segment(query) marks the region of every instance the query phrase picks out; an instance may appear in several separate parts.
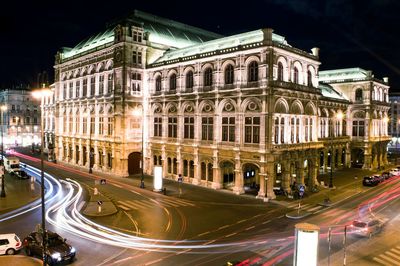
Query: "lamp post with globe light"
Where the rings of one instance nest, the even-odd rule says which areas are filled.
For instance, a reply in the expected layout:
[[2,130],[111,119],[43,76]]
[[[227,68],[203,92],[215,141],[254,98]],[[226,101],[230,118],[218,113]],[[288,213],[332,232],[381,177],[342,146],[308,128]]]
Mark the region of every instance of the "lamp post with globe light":
[[42,239],[43,239],[42,243],[43,247],[42,252],[43,264],[45,264],[46,258],[46,247],[47,241],[46,241],[45,218],[45,191],[44,181],[45,183],[44,174],[44,131],[43,133],[44,127],[44,121],[43,117],[44,113],[44,98],[48,96],[52,93],[50,89],[47,88],[43,85],[44,86],[40,89],[36,90],[32,92],[33,97],[41,100],[41,120],[40,118],[41,124],[41,154],[40,158],[41,164],[40,163],[41,169],[40,167],[41,173],[41,212],[42,216],[41,223]]
[[[333,182],[333,143],[334,129],[335,123],[332,123],[331,132],[331,142],[330,167],[330,173],[329,184],[329,188],[333,188],[334,187]],[[336,114],[333,122],[335,122],[339,121],[338,129],[341,130],[340,122],[343,118],[343,113],[340,109]],[[339,131],[338,132],[339,134]]]
[[141,166],[140,164],[141,170],[141,178],[140,187],[143,188],[144,188],[144,131],[144,109],[143,105],[139,105],[141,106],[136,108],[133,111],[133,115],[136,117],[140,117],[141,121]]

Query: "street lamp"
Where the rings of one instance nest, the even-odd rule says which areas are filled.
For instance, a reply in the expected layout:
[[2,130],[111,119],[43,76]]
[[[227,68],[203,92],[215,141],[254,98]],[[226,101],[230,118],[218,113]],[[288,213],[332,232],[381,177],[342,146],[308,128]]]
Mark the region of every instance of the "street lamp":
[[144,109],[143,105],[139,105],[141,106],[139,110],[139,108],[135,108],[133,111],[133,115],[141,118],[141,177],[140,188],[144,188],[144,131]]
[[[382,127],[382,122],[379,127],[379,135],[378,152],[378,170],[382,169],[381,168],[381,143]],[[384,127],[387,124],[388,120],[389,120],[387,116],[386,116],[382,119],[383,125]]]
[[89,133],[89,173],[92,173],[92,163],[94,154],[92,152],[91,142],[92,130],[92,120],[94,117],[92,118],[90,115],[90,113],[87,114],[89,125],[89,129],[88,127]]
[[47,242],[46,241],[45,218],[45,205],[44,182],[44,147],[44,133],[43,131],[44,127],[43,118],[44,102],[44,98],[49,95],[51,94],[51,90],[42,86],[44,87],[40,89],[32,92],[33,97],[41,100],[41,157],[40,155],[41,163],[41,204],[42,220],[41,224],[42,236],[43,241],[42,242],[43,247],[42,249],[42,253],[43,265],[45,265],[46,261],[46,246]]
[[[343,114],[341,110],[339,110],[336,114],[332,122],[332,123],[331,130],[331,142],[330,167],[330,173],[329,184],[329,188],[333,188],[334,187],[333,184],[333,142],[334,128],[335,124],[333,122],[340,121],[343,119]],[[338,126],[339,130],[342,130],[340,123]]]
[[7,106],[6,105],[2,105],[0,108],[1,112],[1,154],[2,158],[1,163],[2,170],[1,191],[0,197],[6,197],[5,188],[4,167],[4,162],[3,145],[3,140],[4,142],[3,135],[3,111],[5,111],[7,110]]

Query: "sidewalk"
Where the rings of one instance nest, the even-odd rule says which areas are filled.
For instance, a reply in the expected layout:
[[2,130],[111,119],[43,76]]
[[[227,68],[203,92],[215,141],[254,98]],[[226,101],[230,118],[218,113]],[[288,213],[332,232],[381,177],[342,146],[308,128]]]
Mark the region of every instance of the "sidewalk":
[[11,256],[3,255],[5,256],[0,256],[0,265],[7,265],[26,266],[38,266],[43,265],[43,261],[36,258],[35,258],[22,255],[9,255]]
[[5,187],[6,197],[0,197],[0,215],[21,207],[29,203],[34,201],[40,197],[40,186],[38,183],[34,183],[32,187],[29,179],[19,179],[6,173],[5,176]]

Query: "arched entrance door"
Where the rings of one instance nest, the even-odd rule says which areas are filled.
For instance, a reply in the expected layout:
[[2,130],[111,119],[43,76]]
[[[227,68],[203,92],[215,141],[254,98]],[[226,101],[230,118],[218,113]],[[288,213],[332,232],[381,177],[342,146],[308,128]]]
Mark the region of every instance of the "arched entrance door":
[[223,179],[223,187],[225,188],[229,188],[229,189],[234,187],[235,181],[234,168],[234,164],[231,162],[224,162],[222,163],[221,164],[221,171]]
[[140,152],[133,152],[129,154],[128,159],[128,171],[129,175],[141,174],[141,168],[142,164],[141,161],[142,157]]
[[256,194],[257,194],[260,188],[259,170],[258,166],[248,163],[250,164],[245,164],[243,167],[243,173],[244,187],[245,193]]

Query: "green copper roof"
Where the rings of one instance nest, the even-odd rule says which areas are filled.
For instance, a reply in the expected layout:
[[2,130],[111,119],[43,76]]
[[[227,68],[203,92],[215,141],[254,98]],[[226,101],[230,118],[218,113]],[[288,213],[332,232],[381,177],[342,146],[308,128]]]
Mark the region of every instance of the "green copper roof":
[[[259,29],[259,30],[252,31],[240,34],[230,36],[209,41],[184,48],[176,50],[171,50],[166,52],[163,56],[158,59],[155,63],[157,63],[169,60],[173,60],[179,58],[191,56],[196,54],[200,54],[236,47],[240,45],[245,45],[264,41],[264,34],[263,30]],[[288,45],[284,37],[276,34],[272,34],[272,38],[274,42],[281,44]]]
[[90,37],[72,48],[63,48],[63,59],[65,59],[101,46],[105,44],[112,43],[114,40],[114,28],[118,23],[125,24],[131,24],[142,27],[144,28],[144,32],[148,34],[148,39],[151,43],[155,43],[175,48],[181,48],[205,42],[214,39],[223,37],[221,35],[171,20],[163,18],[136,10],[132,14],[113,23],[108,26],[107,30],[96,35]]
[[348,101],[349,99],[344,95],[335,90],[331,85],[324,83],[319,83],[319,89],[321,89],[321,92],[324,97],[326,97],[336,99],[344,100]]
[[349,80],[364,80],[372,77],[371,75],[371,71],[365,70],[361,68],[348,68],[344,69],[328,70],[323,71],[319,71],[319,80],[323,82],[331,82]]

